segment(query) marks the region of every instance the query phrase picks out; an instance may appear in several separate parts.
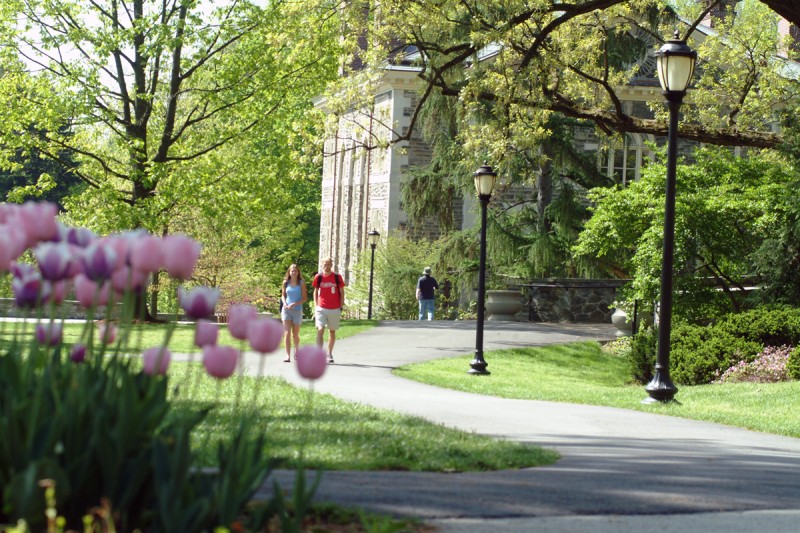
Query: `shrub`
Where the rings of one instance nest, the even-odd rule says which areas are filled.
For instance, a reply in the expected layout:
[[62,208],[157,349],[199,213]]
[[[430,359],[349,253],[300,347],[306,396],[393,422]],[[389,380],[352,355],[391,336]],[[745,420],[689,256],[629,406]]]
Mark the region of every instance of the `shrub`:
[[790,353],[787,362],[787,373],[791,379],[800,380],[800,347],[795,347]]
[[626,354],[628,359],[631,376],[635,383],[646,384],[652,380],[656,359],[657,337],[657,330],[650,328],[646,328],[639,331],[632,338],[629,349]]
[[742,360],[751,361],[763,348],[762,344],[745,340],[714,326],[698,326],[679,324],[673,331],[671,337],[671,377],[675,382],[690,385],[706,384],[714,380],[721,372]]
[[701,326],[686,324],[677,324],[673,329],[671,336],[671,376],[674,381],[688,385],[694,385],[711,383],[723,372],[742,361],[746,363],[752,362],[766,346],[797,345],[800,341],[800,309],[784,307],[763,307],[742,313],[729,315],[714,324],[707,326]]
[[792,347],[787,346],[779,347],[766,347],[754,360],[749,362],[742,360],[735,365],[729,368],[719,376],[715,383],[741,382],[773,383],[788,380],[787,364]]
[[758,343],[764,346],[771,346],[796,345],[800,344],[800,309],[785,307],[764,307],[737,314],[729,315],[719,323],[718,328],[739,338]]
[[621,336],[612,341],[606,343],[601,346],[601,351],[610,354],[621,357],[627,357],[631,348],[632,340],[633,340],[631,336]]

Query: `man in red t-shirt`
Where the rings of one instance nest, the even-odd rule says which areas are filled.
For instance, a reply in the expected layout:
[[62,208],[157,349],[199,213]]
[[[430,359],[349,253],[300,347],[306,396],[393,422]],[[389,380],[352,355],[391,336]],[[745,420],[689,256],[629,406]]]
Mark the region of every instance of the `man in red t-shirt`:
[[327,327],[329,331],[327,363],[334,363],[332,354],[336,337],[336,331],[339,327],[341,316],[341,310],[344,304],[344,281],[340,275],[332,271],[333,260],[328,258],[323,261],[322,272],[314,277],[313,284],[313,298],[315,305],[315,320],[317,331],[317,346],[322,349],[325,329]]

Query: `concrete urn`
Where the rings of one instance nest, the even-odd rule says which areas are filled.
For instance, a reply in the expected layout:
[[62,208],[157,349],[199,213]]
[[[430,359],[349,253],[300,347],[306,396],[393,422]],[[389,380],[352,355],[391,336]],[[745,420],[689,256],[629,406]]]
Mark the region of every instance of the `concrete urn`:
[[620,308],[616,308],[614,312],[611,316],[611,322],[617,328],[616,337],[629,336],[632,334],[632,321],[629,320],[626,312]]
[[488,321],[518,321],[516,316],[523,308],[521,292],[518,290],[487,290],[486,295],[485,310]]

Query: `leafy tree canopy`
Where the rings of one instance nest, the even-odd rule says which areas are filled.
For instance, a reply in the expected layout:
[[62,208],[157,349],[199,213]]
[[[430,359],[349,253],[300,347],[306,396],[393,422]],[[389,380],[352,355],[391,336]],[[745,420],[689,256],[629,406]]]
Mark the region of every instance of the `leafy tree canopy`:
[[[666,115],[653,69],[653,52],[678,29],[698,52],[699,62],[695,86],[685,110],[686,119],[681,126],[681,136],[708,144],[765,148],[776,146],[782,137],[773,128],[781,110],[796,108],[799,85],[793,64],[778,56],[785,48],[778,38],[776,13],[758,0],[700,2],[653,0],[588,0],[566,3],[547,0],[493,3],[466,1],[389,0],[381,3],[380,10],[359,9],[371,15],[351,21],[356,33],[365,32],[371,45],[358,53],[357,65],[370,67],[361,73],[361,83],[378,79],[384,60],[409,60],[421,68],[422,101],[437,93],[457,98],[460,114],[459,130],[465,153],[472,154],[472,165],[486,158],[496,162],[506,161],[510,151],[539,146],[550,134],[546,125],[551,112],[594,122],[603,132],[635,132],[666,136]],[[722,4],[730,16],[716,20],[714,32],[701,38],[690,30],[709,12]],[[625,105],[631,85],[637,87],[638,100],[649,100],[653,119],[638,106]],[[346,88],[357,85],[350,77],[338,88],[340,95],[355,97],[357,93]],[[407,139],[410,133],[398,134],[397,140]],[[677,20],[676,10],[689,24]],[[358,107],[351,101],[341,109]]]
[[[737,290],[753,283],[761,244],[784,226],[792,202],[785,193],[788,186],[795,182],[794,169],[773,155],[765,154],[757,158],[736,158],[726,149],[706,149],[698,152],[696,164],[678,166],[677,179],[675,246],[675,313],[691,319],[712,316],[722,311],[738,311],[744,303],[744,293]],[[646,303],[656,302],[658,296],[661,267],[664,210],[663,199],[666,169],[661,163],[650,165],[642,178],[625,188],[597,188],[589,194],[594,203],[593,212],[574,249],[576,255],[600,259],[609,271],[635,279],[625,292],[628,301],[638,299]]]
[[[88,2],[8,0],[0,12],[0,70],[0,165],[10,167],[13,156],[23,150],[65,165],[64,153],[75,161],[74,174],[88,186],[88,191],[67,204],[73,218],[100,231],[140,227],[161,233],[177,213],[194,209],[205,213],[226,208],[233,213],[252,214],[251,208],[271,209],[283,206],[268,204],[274,189],[282,184],[290,190],[292,181],[307,179],[314,134],[310,98],[336,75],[336,37],[339,29],[333,7],[320,4],[272,3],[262,7],[250,2],[198,2],[137,0],[127,3],[110,0]],[[236,219],[241,229],[253,220]],[[42,135],[30,135],[31,125]]]

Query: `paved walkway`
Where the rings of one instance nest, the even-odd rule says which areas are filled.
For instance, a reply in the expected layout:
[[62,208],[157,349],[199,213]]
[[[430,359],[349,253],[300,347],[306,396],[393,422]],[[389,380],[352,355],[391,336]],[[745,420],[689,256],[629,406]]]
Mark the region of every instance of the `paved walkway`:
[[[439,527],[442,532],[614,532],[618,531],[749,532],[759,529],[771,532],[800,532],[800,440],[677,418],[620,409],[537,401],[510,400],[440,389],[392,376],[391,369],[408,363],[475,352],[475,322],[385,322],[366,333],[336,342],[335,361],[315,389],[345,399],[422,417],[447,426],[556,449],[563,459],[549,467],[481,473],[325,472],[316,498],[397,516],[415,516]],[[612,326],[486,322],[485,350],[614,337]],[[265,371],[304,385],[292,366],[277,356],[268,358]],[[291,486],[291,472],[281,472],[277,475],[283,487]],[[487,357],[490,372],[494,363]]]

